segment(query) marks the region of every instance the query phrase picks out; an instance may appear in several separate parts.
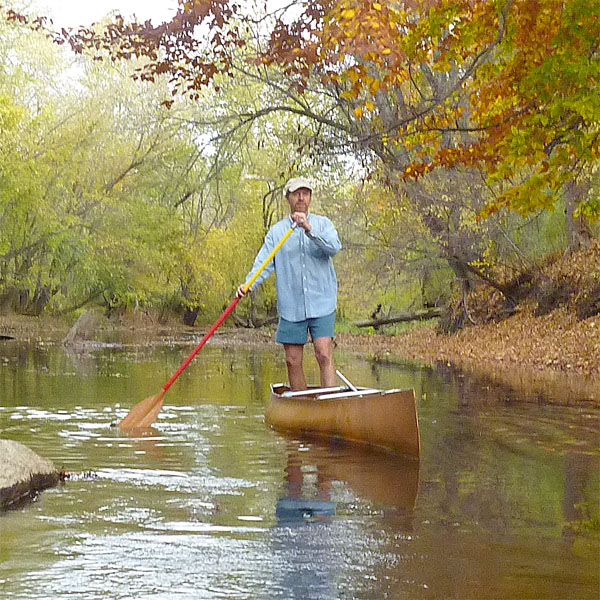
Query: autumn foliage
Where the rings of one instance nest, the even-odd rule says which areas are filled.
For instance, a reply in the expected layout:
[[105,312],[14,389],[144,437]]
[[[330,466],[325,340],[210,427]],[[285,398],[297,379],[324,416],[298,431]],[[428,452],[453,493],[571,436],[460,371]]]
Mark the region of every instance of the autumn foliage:
[[[388,2],[345,1],[323,4],[322,22],[303,27],[275,28],[267,60],[281,62],[301,75],[317,64],[322,78],[344,89],[342,97],[357,101],[354,111],[357,118],[380,111],[377,95],[402,90],[403,107],[398,107],[396,122],[381,132],[385,144],[402,144],[412,152],[413,161],[405,166],[404,177],[417,177],[436,168],[463,165],[480,168],[499,189],[496,200],[487,206],[486,215],[506,206],[524,214],[552,208],[558,194],[573,180],[590,178],[598,163],[600,111],[598,88],[600,81],[600,5],[582,0],[498,0],[443,0]],[[580,202],[574,216],[583,213],[591,222],[600,215],[600,204],[592,196]],[[504,185],[517,179],[519,185]]]
[[[217,94],[230,78],[249,75],[266,83],[277,73],[278,100],[293,98],[292,113],[318,122],[311,139],[297,142],[301,150],[312,144],[315,156],[334,148],[338,152],[371,154],[363,165],[393,189],[393,198],[409,197],[415,227],[423,226],[437,245],[437,251],[463,283],[474,275],[501,289],[497,274],[490,275],[489,250],[494,243],[474,221],[510,208],[523,216],[554,210],[562,201],[566,215],[568,244],[574,249],[591,234],[589,226],[600,216],[598,169],[600,4],[582,0],[397,0],[393,2],[353,0],[318,0],[306,3],[294,2],[268,10],[268,4],[230,0],[180,0],[180,9],[170,23],[128,22],[122,18],[73,31],[52,32],[52,25],[43,18],[29,19],[9,10],[6,17],[48,32],[57,43],[68,43],[75,52],[91,52],[99,59],[141,59],[134,76],[143,81],[167,80],[171,97],[162,100],[169,107],[180,94],[200,103],[203,92],[211,86]],[[247,115],[234,115],[241,124],[277,108],[263,106]],[[330,127],[331,142],[322,141],[321,127]],[[316,96],[322,111],[309,110]]]
[[[260,29],[264,40],[247,51],[246,60],[257,67],[276,64],[288,77],[290,86],[302,92],[313,80],[332,88],[347,102],[357,120],[370,118],[370,136],[376,130],[381,145],[402,145],[412,157],[403,168],[403,178],[418,178],[436,169],[465,165],[484,170],[497,195],[482,214],[488,215],[504,207],[525,214],[551,208],[568,185],[583,182],[573,215],[593,221],[600,215],[600,204],[591,189],[598,161],[600,110],[598,87],[600,79],[600,4],[586,0],[405,0],[370,2],[359,0],[319,0],[301,4],[292,18],[284,9],[275,10]],[[249,45],[253,26],[261,22],[255,4],[230,0],[180,0],[180,9],[171,22],[155,26],[150,22],[130,24],[119,17],[104,28],[60,32],[56,41],[68,41],[76,52],[87,48],[116,59],[143,56],[149,59],[137,76],[150,80],[167,74],[176,93],[186,94],[193,98],[218,75],[233,75],[231,57],[236,50]],[[384,94],[395,113],[393,121],[380,119]],[[23,18],[13,12],[9,18]]]

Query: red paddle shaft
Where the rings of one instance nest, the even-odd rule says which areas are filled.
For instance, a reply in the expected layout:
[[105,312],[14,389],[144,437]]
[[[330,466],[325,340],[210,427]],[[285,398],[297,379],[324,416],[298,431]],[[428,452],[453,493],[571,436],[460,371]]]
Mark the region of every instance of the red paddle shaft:
[[194,349],[176,371],[162,389],[166,392],[179,376],[185,369],[208,340],[220,326],[233,310],[240,300],[241,299],[236,296],[217,320]]

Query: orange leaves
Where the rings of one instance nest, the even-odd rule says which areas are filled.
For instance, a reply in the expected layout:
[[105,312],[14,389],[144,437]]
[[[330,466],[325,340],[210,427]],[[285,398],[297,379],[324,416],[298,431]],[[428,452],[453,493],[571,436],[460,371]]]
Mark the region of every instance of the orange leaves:
[[387,64],[393,53],[400,53],[402,48],[397,44],[400,33],[394,18],[395,13],[387,3],[374,3],[355,0],[337,1],[327,13],[325,19],[325,25],[321,32],[317,32],[318,41],[323,55],[340,58],[347,57],[359,62],[368,61],[374,64],[383,66]]

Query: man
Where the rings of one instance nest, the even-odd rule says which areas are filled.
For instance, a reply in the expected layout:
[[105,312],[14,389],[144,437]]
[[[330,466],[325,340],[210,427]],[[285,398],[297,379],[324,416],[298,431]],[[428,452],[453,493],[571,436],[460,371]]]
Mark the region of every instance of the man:
[[[302,390],[307,388],[303,367],[303,350],[310,332],[320,370],[320,382],[322,387],[335,386],[336,376],[333,361],[333,342],[335,315],[337,304],[337,281],[333,265],[332,258],[342,247],[335,227],[328,218],[308,213],[313,189],[311,182],[302,177],[289,179],[283,190],[290,207],[290,215],[274,225],[267,234],[263,245],[257,255],[252,269],[246,278],[247,282],[291,226],[296,222],[297,228],[257,279],[256,285],[261,284],[274,270],[276,275],[277,303],[279,318],[276,341],[283,344],[284,348],[289,383],[292,390]],[[245,296],[244,286],[240,285],[237,291],[238,298]]]

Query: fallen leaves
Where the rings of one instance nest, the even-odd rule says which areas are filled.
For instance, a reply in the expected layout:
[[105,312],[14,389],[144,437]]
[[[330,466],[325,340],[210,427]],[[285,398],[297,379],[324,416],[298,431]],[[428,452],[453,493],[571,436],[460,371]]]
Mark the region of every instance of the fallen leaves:
[[574,292],[569,302],[542,316],[536,316],[537,302],[533,297],[519,305],[516,314],[497,322],[491,318],[495,308],[501,307],[493,292],[485,291],[472,301],[485,305],[479,310],[470,304],[471,311],[487,316],[483,324],[462,329],[452,335],[439,334],[433,325],[421,327],[400,335],[341,334],[335,337],[340,347],[362,348],[375,356],[387,353],[431,363],[440,360],[465,363],[484,363],[527,368],[533,370],[551,370],[568,373],[576,373],[598,379],[600,390],[600,314],[583,319],[577,319],[575,307],[578,300],[590,291],[600,278],[600,239],[594,239],[589,249],[551,262],[543,272],[544,279],[567,280],[572,284]]

